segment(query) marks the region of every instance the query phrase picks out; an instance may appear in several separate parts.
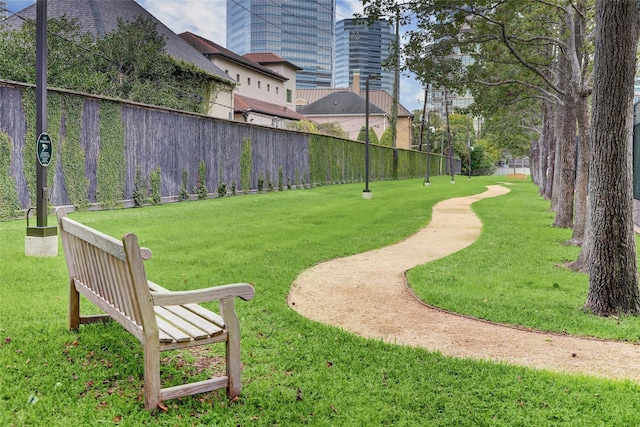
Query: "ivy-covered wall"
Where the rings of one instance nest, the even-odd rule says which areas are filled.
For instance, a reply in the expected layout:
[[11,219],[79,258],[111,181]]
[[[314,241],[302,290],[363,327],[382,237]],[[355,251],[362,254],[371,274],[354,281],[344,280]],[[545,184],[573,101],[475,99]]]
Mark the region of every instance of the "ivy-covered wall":
[[[79,209],[95,205],[106,208],[146,203],[254,191],[282,190],[296,187],[365,181],[365,143],[326,136],[260,127],[193,114],[65,92],[50,90],[48,96],[48,133],[53,137],[53,156],[48,172],[50,200],[53,205],[72,205]],[[35,92],[33,87],[0,82],[0,172],[7,175],[0,183],[0,219],[11,216],[16,207],[24,209],[34,206],[35,178]],[[426,169],[425,153],[395,149],[396,163],[393,148],[370,145],[370,180],[378,180],[424,176]],[[432,166],[432,175],[438,171]]]

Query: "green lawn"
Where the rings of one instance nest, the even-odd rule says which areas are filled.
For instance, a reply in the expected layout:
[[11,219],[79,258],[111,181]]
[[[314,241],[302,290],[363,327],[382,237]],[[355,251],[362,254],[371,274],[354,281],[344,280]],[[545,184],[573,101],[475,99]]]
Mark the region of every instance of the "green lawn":
[[[313,189],[171,204],[138,209],[74,213],[71,217],[117,237],[131,230],[155,253],[146,268],[150,279],[174,291],[242,281],[255,283],[256,297],[250,302],[237,301],[242,330],[243,394],[239,401],[230,403],[222,393],[210,393],[167,402],[169,412],[153,414],[142,409],[142,354],[140,344],[117,324],[83,326],[78,332],[67,331],[67,276],[63,257],[30,259],[24,256],[25,221],[0,222],[0,425],[35,426],[155,425],[164,426],[244,425],[269,426],[312,425],[317,426],[424,425],[435,426],[640,425],[640,387],[633,383],[555,374],[501,364],[447,358],[432,352],[362,339],[335,328],[309,321],[287,307],[286,298],[291,283],[302,270],[323,260],[365,251],[401,240],[429,222],[431,207],[441,199],[482,192],[485,185],[495,183],[497,178],[459,178],[453,186],[447,177],[436,177],[430,187],[422,187],[422,179],[371,183],[374,200],[362,200],[362,184],[320,187]],[[571,232],[551,228],[552,216],[532,183],[515,183],[510,194],[474,204],[486,227],[479,241],[459,253],[410,272],[411,284],[429,303],[496,320],[580,334],[637,339],[637,319],[601,320],[582,313],[580,307],[586,297],[587,276],[566,271],[562,263],[576,257],[577,249],[561,245]],[[189,363],[201,355],[174,352],[167,355],[163,377],[166,384],[181,383],[185,377],[207,376]],[[221,350],[215,349],[205,356],[217,357]],[[84,312],[96,310],[86,303]]]

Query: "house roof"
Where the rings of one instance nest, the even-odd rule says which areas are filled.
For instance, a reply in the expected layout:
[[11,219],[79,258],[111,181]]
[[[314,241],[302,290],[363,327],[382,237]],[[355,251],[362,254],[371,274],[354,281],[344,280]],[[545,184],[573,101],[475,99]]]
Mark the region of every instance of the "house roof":
[[202,54],[209,58],[218,56],[227,60],[270,76],[283,81],[287,81],[289,79],[274,71],[256,62],[254,62],[227,49],[211,41],[190,32],[186,32],[179,34],[179,36]]
[[234,96],[234,111],[237,113],[242,113],[252,111],[258,113],[294,120],[301,120],[306,119],[306,117],[293,110],[281,105],[275,104],[236,94]]
[[[366,112],[366,100],[353,92],[349,91],[333,92],[309,105],[298,105],[296,108],[299,113],[307,116],[330,115],[364,115]],[[374,105],[370,101],[369,106],[369,114],[376,115],[387,114],[384,110]]]
[[[313,103],[333,93],[352,91],[351,87],[348,88],[326,88],[312,89],[298,88],[296,91],[297,100],[300,100],[308,105]],[[384,110],[387,114],[391,115],[393,99],[386,90],[370,90],[369,93],[370,103]],[[413,117],[413,114],[408,111],[405,107],[398,103],[398,117]],[[360,95],[363,99],[366,95],[364,90],[360,90]],[[300,104],[297,109],[299,110]]]
[[[223,71],[208,60],[201,54],[133,0],[56,0],[47,2],[47,18],[59,18],[65,15],[69,18],[76,19],[81,31],[92,34],[97,38],[101,38],[107,33],[117,28],[118,19],[125,21],[132,21],[140,16],[146,19],[150,19],[157,23],[158,33],[164,36],[166,43],[165,52],[174,58],[194,65],[210,74],[230,83],[235,83]],[[1,22],[0,28],[9,30],[20,28],[24,21],[20,18],[36,20],[36,3]]]
[[263,53],[248,53],[242,56],[251,61],[262,65],[271,64],[282,64],[288,66],[296,71],[304,69],[286,60],[274,53],[270,52],[265,52]]

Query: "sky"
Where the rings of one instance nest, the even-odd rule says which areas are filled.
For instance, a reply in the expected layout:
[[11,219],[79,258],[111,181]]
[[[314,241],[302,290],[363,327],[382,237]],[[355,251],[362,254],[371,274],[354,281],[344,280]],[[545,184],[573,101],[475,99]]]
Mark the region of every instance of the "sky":
[[[187,31],[194,33],[223,46],[226,46],[226,0],[135,0],[151,14],[177,34]],[[409,77],[403,76],[400,82],[400,103],[410,111],[422,108],[423,91],[419,82]],[[363,9],[362,0],[337,0],[337,9],[336,20],[352,18],[354,13],[361,13]],[[1,0],[6,2],[8,10],[15,13],[36,2],[32,0]]]

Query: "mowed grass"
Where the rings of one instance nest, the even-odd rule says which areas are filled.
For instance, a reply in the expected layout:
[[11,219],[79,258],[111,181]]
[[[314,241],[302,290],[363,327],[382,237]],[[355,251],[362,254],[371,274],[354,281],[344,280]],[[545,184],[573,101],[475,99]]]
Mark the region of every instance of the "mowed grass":
[[511,192],[505,196],[481,200],[472,206],[484,223],[481,237],[471,246],[450,256],[411,270],[408,274],[409,282],[418,296],[426,302],[445,309],[502,323],[513,324],[548,331],[564,332],[575,335],[624,340],[637,342],[640,338],[640,318],[627,316],[603,318],[586,313],[582,308],[588,293],[589,279],[587,274],[574,272],[566,267],[567,262],[576,260],[581,248],[565,246],[571,235],[571,230],[552,227],[554,215],[549,209],[549,202],[539,197],[536,186],[519,183],[510,186]]
[[[336,328],[309,321],[287,307],[286,298],[293,280],[302,271],[320,261],[384,246],[407,237],[429,222],[432,206],[442,199],[478,193],[497,178],[458,179],[454,186],[446,177],[432,179],[433,185],[424,188],[421,179],[372,183],[373,200],[363,200],[361,183],[124,210],[74,213],[72,217],[116,237],[132,230],[155,254],[147,263],[148,278],[172,290],[192,289],[225,283],[252,282],[257,296],[250,302],[237,301],[242,333],[243,395],[237,402],[229,402],[223,394],[216,392],[167,402],[168,412],[151,413],[142,409],[142,350],[139,343],[116,323],[82,326],[79,331],[67,331],[67,275],[64,258],[28,258],[24,256],[25,222],[0,222],[0,425],[33,426],[157,425],[162,426],[280,426],[303,425],[326,426],[428,426],[636,425],[640,423],[639,386],[633,383],[558,374],[493,363],[449,358],[428,351],[363,339]],[[561,264],[578,252],[561,244],[569,232],[550,228],[551,218],[532,184],[517,183],[510,194],[475,204],[486,228],[480,241],[456,256],[481,248],[489,231],[522,216],[525,228],[565,233],[548,242],[558,251],[546,254],[538,269],[548,271],[525,278],[533,294],[557,283],[563,291],[567,283],[556,274],[587,283],[581,275],[567,272]],[[202,353],[169,352],[164,362],[163,375],[164,384],[179,384],[187,378],[198,379],[221,369],[216,363],[222,351],[216,348]],[[507,261],[490,268],[495,259],[488,256],[501,246],[491,239],[486,255],[463,261],[484,270],[485,283],[504,281],[505,267],[529,257],[537,257],[524,239]],[[576,316],[576,333],[589,334],[578,327],[592,320],[579,312],[580,294],[576,289],[555,311],[559,325]],[[520,304],[523,282],[515,279],[501,290],[508,323],[531,322],[517,318],[512,306]],[[411,285],[419,287],[423,279],[417,276],[421,267],[411,272]],[[459,277],[460,259],[444,278]],[[503,215],[492,215],[501,203],[512,206]],[[212,369],[198,369],[204,359],[212,363]],[[488,295],[485,305],[500,307]],[[493,308],[487,316],[498,316],[501,309]],[[471,311],[474,304],[465,304],[460,311]],[[85,302],[83,312],[97,311]],[[535,208],[525,202],[536,201]]]

